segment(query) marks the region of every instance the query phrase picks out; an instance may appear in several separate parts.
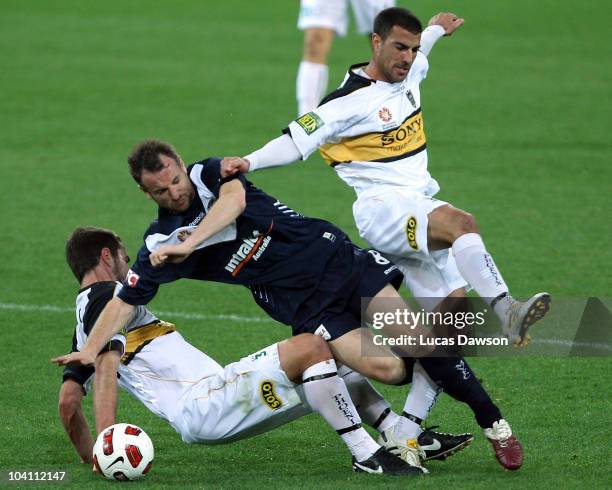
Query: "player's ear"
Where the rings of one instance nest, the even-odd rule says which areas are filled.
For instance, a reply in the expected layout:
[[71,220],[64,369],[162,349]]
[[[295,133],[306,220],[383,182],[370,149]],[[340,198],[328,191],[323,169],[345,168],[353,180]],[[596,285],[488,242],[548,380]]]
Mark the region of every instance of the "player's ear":
[[100,260],[107,264],[111,261],[113,256],[110,249],[107,247],[105,247],[101,249],[100,256]]
[[380,35],[374,32],[371,36],[371,42],[372,48],[375,52],[379,48],[383,41]]

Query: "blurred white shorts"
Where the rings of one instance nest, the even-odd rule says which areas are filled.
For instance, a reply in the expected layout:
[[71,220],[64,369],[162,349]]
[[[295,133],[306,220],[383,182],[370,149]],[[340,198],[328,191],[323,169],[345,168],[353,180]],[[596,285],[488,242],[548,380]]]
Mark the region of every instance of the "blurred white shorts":
[[[348,22],[348,17],[347,4],[349,0],[301,0],[298,22],[298,29],[303,30],[309,28],[328,28],[334,30],[338,36],[344,36],[347,34]],[[363,34],[367,34],[372,32],[374,18],[381,10],[395,6],[395,0],[350,0],[351,5],[355,19],[358,33]]]

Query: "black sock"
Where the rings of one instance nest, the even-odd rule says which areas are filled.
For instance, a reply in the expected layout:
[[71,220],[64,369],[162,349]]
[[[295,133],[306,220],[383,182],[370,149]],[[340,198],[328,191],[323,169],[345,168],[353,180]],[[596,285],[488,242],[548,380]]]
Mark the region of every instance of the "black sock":
[[494,422],[502,418],[500,410],[493,402],[464,359],[460,357],[427,357],[419,359],[422,366],[430,377],[448,394],[454,398],[467,404],[472,410],[479,425],[483,428],[490,428]]

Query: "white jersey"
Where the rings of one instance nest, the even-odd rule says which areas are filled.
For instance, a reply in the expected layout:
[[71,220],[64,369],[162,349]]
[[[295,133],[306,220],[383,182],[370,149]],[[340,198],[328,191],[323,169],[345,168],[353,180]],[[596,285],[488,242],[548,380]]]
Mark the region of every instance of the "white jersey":
[[325,98],[317,109],[302,116],[289,124],[288,131],[304,159],[318,148],[324,160],[336,170],[339,176],[359,194],[373,187],[384,186],[395,186],[433,196],[440,188],[428,172],[426,143],[419,85],[426,76],[428,68],[428,61],[425,55],[418,52],[407,76],[403,81],[394,84],[367,78],[362,69],[366,64],[352,66],[340,87]]
[[[114,336],[104,350],[118,350],[123,354],[118,370],[119,386],[134,396],[156,415],[165,420],[180,434],[186,443],[221,443],[252,436],[276,427],[310,412],[310,408],[305,401],[299,387],[291,382],[280,365],[276,344],[224,367],[186,341],[176,330],[175,325],[160,320],[144,307],[138,306],[126,329]],[[73,351],[83,347],[92,328],[101,312],[121,284],[109,281],[97,283],[79,292],[76,303],[77,324],[73,338]],[[67,366],[64,370],[64,380],[73,379],[86,388],[95,373],[93,367]]]

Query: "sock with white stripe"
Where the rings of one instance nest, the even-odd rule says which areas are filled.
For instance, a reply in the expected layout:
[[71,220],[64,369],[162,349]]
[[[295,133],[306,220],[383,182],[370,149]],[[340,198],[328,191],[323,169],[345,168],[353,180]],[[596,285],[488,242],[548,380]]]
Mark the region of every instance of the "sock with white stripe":
[[364,461],[374,454],[380,447],[361,426],[361,419],[350,397],[345,383],[337,374],[335,361],[331,359],[326,361],[322,361],[306,369],[302,375],[304,393],[309,404],[316,411],[334,428],[344,441],[357,461]]
[[328,80],[328,69],[327,65],[306,61],[302,61],[299,66],[296,82],[296,96],[298,104],[298,117],[315,109],[318,105],[326,91]]
[[[506,296],[511,299],[508,294],[508,288],[492,257],[487,251],[480,235],[476,233],[467,233],[456,239],[452,246],[452,250],[456,261],[457,267],[464,278],[474,289],[478,293],[480,297],[491,300],[497,298]],[[500,308],[493,308],[503,322],[505,318],[505,310],[503,307],[506,302],[500,302]]]
[[413,376],[411,388],[404,407],[403,413],[394,429],[394,435],[397,440],[404,441],[410,439],[417,439],[422,431],[420,425],[427,417],[436,400],[441,389],[426,373],[418,361],[414,363]]
[[372,385],[366,377],[354,371],[345,364],[338,369],[338,374],[344,381],[347,387],[349,393],[362,420],[367,424],[379,432],[383,432],[397,423],[400,417],[392,410],[390,405],[384,398]]

